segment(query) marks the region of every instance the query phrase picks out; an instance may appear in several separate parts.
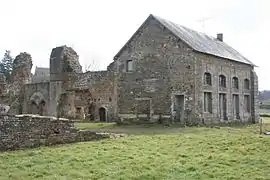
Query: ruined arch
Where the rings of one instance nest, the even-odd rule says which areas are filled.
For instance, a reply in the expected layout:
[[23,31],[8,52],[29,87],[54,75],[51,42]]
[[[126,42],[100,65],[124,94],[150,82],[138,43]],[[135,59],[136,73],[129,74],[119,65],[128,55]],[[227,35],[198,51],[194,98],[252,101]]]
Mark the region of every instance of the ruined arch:
[[45,114],[45,110],[46,102],[44,97],[42,93],[38,92],[34,92],[36,93],[33,93],[29,100],[30,102],[31,110],[30,108],[31,114],[36,114],[43,115]]

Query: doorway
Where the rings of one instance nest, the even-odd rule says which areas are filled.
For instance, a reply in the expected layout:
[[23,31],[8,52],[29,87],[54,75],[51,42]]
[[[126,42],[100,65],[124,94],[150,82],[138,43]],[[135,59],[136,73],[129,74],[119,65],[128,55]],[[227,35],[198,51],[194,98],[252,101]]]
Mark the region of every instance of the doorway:
[[99,112],[100,122],[106,122],[106,109],[104,107],[100,107],[102,108],[99,108]]
[[175,95],[175,104],[174,108],[175,118],[176,121],[180,121],[184,119],[184,95]]

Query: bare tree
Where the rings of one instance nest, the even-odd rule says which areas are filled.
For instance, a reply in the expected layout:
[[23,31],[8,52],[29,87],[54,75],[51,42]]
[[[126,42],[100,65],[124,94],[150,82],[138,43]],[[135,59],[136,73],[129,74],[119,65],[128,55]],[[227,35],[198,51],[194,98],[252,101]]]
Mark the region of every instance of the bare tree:
[[97,71],[99,68],[100,67],[98,62],[94,57],[92,60],[87,62],[87,64],[86,62],[84,66],[85,68],[85,72],[92,71]]

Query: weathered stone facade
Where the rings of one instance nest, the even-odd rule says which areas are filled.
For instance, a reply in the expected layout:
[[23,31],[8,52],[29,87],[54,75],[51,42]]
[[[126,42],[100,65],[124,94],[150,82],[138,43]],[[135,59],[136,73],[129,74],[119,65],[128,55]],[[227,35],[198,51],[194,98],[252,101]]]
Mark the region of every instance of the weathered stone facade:
[[[79,56],[72,48],[65,46],[56,47],[52,51],[50,58],[50,69],[37,68],[34,76],[29,80],[29,66],[23,69],[27,72],[22,74],[24,86],[20,87],[22,110],[17,112],[81,119],[104,121],[132,121],[143,120],[147,122],[153,122],[165,120],[172,121],[177,121],[187,125],[191,125],[203,123],[214,123],[236,121],[246,122],[250,121],[254,122],[258,120],[258,103],[257,99],[258,91],[258,79],[254,69],[254,65],[239,53],[224,43],[222,34],[214,38],[177,25],[157,17],[150,15],[147,19],[115,57],[113,62],[108,65],[107,71],[99,71],[82,73],[82,68],[78,61]],[[3,79],[0,83],[2,89],[6,86]],[[22,56],[29,62],[29,56]],[[14,105],[9,104],[14,110]]]
[[[175,35],[174,29],[169,29],[154,17],[150,16],[128,42],[115,57],[115,62],[118,74],[116,95],[117,101],[117,113],[120,118],[136,120],[143,117],[148,120],[153,121],[166,118],[172,120],[181,122],[185,124],[213,123],[241,121],[241,122],[254,121],[258,120],[257,102],[258,86],[258,79],[253,69],[253,65],[236,61],[230,59],[196,51],[180,38]],[[210,101],[211,113],[207,111],[204,97],[206,92],[211,93]],[[220,87],[219,79],[221,75],[225,76],[226,87]],[[211,78],[210,85],[205,84],[205,73],[209,73]],[[133,71],[128,71],[128,65],[127,61],[133,61]],[[245,80],[249,81],[249,87],[245,90],[244,85]],[[246,108],[244,100],[245,94],[248,98],[248,103]],[[237,87],[233,87],[233,79],[237,79]],[[233,97],[238,97],[237,102],[233,101]],[[223,43],[221,38],[219,43]]]

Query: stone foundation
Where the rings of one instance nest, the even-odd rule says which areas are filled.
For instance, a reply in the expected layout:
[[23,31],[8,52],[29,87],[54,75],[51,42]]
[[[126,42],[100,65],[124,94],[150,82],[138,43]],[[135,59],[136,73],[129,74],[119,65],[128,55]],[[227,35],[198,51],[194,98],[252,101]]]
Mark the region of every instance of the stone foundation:
[[70,143],[77,142],[97,140],[114,137],[120,137],[107,133],[98,133],[90,131],[76,129],[74,126],[74,122],[70,120],[61,118],[59,119],[52,117],[41,116],[29,115],[19,115],[15,116],[0,116],[0,151],[5,151],[21,149],[26,148],[38,147],[43,145],[47,146],[50,145]]

